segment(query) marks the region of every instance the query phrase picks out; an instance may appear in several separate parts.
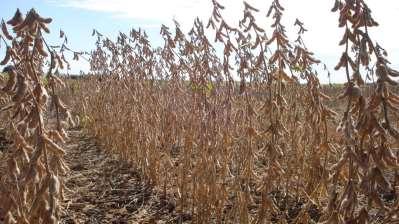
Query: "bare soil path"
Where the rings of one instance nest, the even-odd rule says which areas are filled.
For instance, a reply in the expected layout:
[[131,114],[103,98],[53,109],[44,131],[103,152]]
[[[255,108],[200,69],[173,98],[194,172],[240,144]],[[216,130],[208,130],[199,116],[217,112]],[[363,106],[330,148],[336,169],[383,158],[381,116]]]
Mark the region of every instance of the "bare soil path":
[[71,169],[66,178],[66,186],[70,191],[66,191],[66,199],[63,204],[65,211],[61,222],[70,224],[75,223],[179,223],[175,210],[174,204],[168,201],[161,199],[151,187],[146,185],[138,173],[128,164],[115,158],[111,155],[107,154],[96,144],[95,139],[88,137],[80,131],[76,130],[70,132],[71,141],[67,145],[66,161]]

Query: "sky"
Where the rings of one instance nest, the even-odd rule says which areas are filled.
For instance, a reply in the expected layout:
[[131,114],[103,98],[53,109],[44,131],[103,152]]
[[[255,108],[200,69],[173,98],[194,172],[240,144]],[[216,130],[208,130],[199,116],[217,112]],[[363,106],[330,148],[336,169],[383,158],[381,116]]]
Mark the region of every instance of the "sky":
[[[70,47],[78,51],[89,51],[94,48],[95,39],[91,35],[93,28],[111,38],[115,38],[120,31],[128,33],[131,28],[144,28],[148,34],[153,46],[159,46],[163,42],[159,34],[160,26],[164,24],[173,27],[173,18],[180,22],[183,30],[187,32],[191,27],[196,16],[206,23],[212,12],[211,0],[1,0],[0,17],[6,20],[10,19],[18,7],[24,13],[33,7],[44,17],[52,17],[53,21],[50,26],[52,33],[47,36],[48,41],[54,44],[61,43],[58,37],[60,28],[65,32],[68,38]],[[331,72],[331,82],[343,82],[346,78],[342,72],[332,69],[338,61],[343,50],[338,44],[345,30],[337,28],[338,15],[330,11],[335,0],[279,0],[286,10],[282,22],[287,27],[288,35],[291,40],[296,39],[296,30],[293,26],[296,18],[300,19],[309,31],[305,34],[304,39],[307,46],[320,59],[326,64]],[[399,20],[399,1],[393,0],[366,0],[375,19],[380,23],[379,27],[372,29],[371,34],[373,39],[388,50],[390,60],[394,68],[399,68],[399,32],[397,32],[397,24]],[[243,5],[242,0],[220,0],[218,1],[227,8],[221,13],[229,25],[238,26],[238,20],[242,17]],[[271,36],[270,18],[266,18],[266,12],[272,0],[247,0],[248,3],[261,10],[256,15],[257,23],[266,29],[267,34]],[[89,67],[85,61],[81,60],[71,64],[71,73],[79,73],[80,70],[87,71]],[[320,77],[321,81],[325,83],[329,81],[324,72]],[[0,45],[0,57],[4,54],[4,46]]]

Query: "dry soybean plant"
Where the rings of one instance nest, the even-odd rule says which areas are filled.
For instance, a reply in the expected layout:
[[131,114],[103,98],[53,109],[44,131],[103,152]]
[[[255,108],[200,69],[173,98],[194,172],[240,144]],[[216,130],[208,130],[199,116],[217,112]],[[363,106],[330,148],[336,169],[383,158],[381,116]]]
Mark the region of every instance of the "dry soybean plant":
[[[347,106],[338,128],[342,135],[343,140],[341,158],[331,169],[331,175],[332,187],[326,217],[329,217],[326,223],[367,223],[376,212],[371,209],[376,208],[384,223],[391,223],[398,222],[398,203],[385,203],[383,198],[397,198],[398,182],[392,182],[392,171],[398,168],[398,158],[394,155],[392,147],[398,139],[398,132],[390,121],[390,114],[398,111],[398,96],[392,92],[390,86],[396,86],[397,82],[391,78],[399,76],[399,72],[390,67],[386,51],[373,42],[369,34],[369,29],[379,25],[371,16],[371,11],[364,0],[344,1],[337,0],[332,11],[339,11],[339,27],[346,29],[340,44],[345,47],[340,60],[335,69],[345,69],[347,80],[345,91],[338,98],[347,100]],[[373,70],[377,78],[373,92],[367,97],[362,88],[365,84],[361,74],[364,68]]]
[[[60,201],[63,200],[64,185],[62,177],[68,169],[64,161],[65,150],[61,147],[67,138],[65,120],[70,116],[66,107],[56,94],[56,89],[64,83],[52,73],[64,64],[60,55],[51,47],[47,43],[43,35],[50,32],[48,26],[52,19],[40,16],[33,8],[24,16],[18,9],[13,18],[6,23],[3,19],[1,23],[2,29],[1,40],[6,48],[5,58],[0,62],[1,65],[7,65],[4,69],[7,78],[1,87],[0,93],[1,103],[0,110],[5,117],[4,122],[9,131],[9,135],[12,142],[5,154],[7,165],[7,172],[1,174],[0,185],[0,217],[6,224],[17,223],[58,223],[60,216]],[[48,66],[47,74],[42,70]]]
[[[391,79],[399,74],[389,67],[385,50],[371,41],[367,30],[376,25],[364,1],[359,0],[337,1],[335,11],[340,10],[340,26],[347,28],[340,44],[346,47],[337,69],[343,68],[348,77],[345,89],[337,102],[347,99],[344,113],[340,115],[327,105],[332,98],[324,93],[317,74],[321,63],[306,46],[302,38],[307,29],[299,19],[294,22],[299,29],[297,39],[291,41],[282,22],[284,8],[278,0],[273,1],[267,13],[272,25],[270,32],[256,21],[261,11],[244,1],[243,16],[236,27],[227,23],[223,17],[224,6],[213,0],[212,14],[205,27],[200,19],[195,20],[192,29],[185,35],[176,20],[174,30],[163,25],[160,34],[164,41],[163,46],[155,48],[151,46],[145,31],[132,29],[128,34],[120,33],[116,42],[94,30],[97,48],[90,54],[91,75],[81,80],[70,82],[68,102],[74,105],[82,126],[97,137],[105,148],[136,166],[142,173],[148,183],[154,186],[164,199],[173,199],[182,221],[189,220],[195,223],[362,223],[393,223],[398,221],[397,179],[393,176],[397,168],[397,160],[392,148],[398,135],[393,121],[399,99],[388,86],[397,83]],[[377,83],[369,84],[362,80],[362,72],[377,76]],[[370,63],[373,55],[376,60],[375,64]],[[365,89],[374,90],[365,94]]]

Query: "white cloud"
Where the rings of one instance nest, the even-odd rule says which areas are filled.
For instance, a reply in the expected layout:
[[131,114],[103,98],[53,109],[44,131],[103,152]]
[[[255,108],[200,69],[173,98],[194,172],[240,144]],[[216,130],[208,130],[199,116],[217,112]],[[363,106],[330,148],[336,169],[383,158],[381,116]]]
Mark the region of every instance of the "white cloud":
[[[109,0],[53,0],[66,7],[72,7],[86,10],[110,13],[116,17],[120,17],[152,21],[154,25],[158,23],[164,23],[171,24],[173,18],[179,21],[185,29],[189,29],[196,15],[203,20],[208,20],[212,9],[211,0]],[[336,47],[330,44],[326,47],[326,42],[333,41],[338,41],[341,33],[337,26],[338,14],[329,12],[333,4],[333,0],[285,0],[281,2],[286,9],[284,20],[287,26],[291,26],[297,17],[301,19],[309,29],[308,38],[312,42],[311,45],[321,47],[325,50],[331,50],[336,51]],[[390,1],[384,4],[377,0],[368,0],[367,2],[372,10],[375,18],[379,21],[381,25],[374,34],[389,46],[386,47],[392,47],[399,48],[396,43],[399,35],[393,30],[389,30],[395,28],[399,10],[399,1]],[[235,23],[241,17],[243,7],[242,0],[219,0],[219,2],[226,6],[223,15],[229,23]],[[266,23],[265,14],[270,4],[271,0],[247,0],[247,2],[261,10],[258,14],[258,20]],[[326,49],[331,45],[331,49]]]
[[152,21],[155,23],[170,23],[173,18],[180,19],[183,21],[192,21],[195,15],[202,17],[204,12],[206,13],[210,6],[209,2],[201,0],[190,0],[186,1],[176,0],[159,1],[155,0],[115,0],[111,1],[107,0],[58,0],[61,2],[62,6],[78,8],[93,11],[112,13],[114,16],[119,17]]
[[[65,7],[72,7],[86,10],[109,13],[117,17],[121,17],[134,20],[145,21],[145,24],[134,24],[145,27],[160,27],[160,24],[172,25],[172,19],[176,19],[181,25],[184,31],[189,31],[196,16],[206,22],[212,11],[211,0],[101,0],[53,0]],[[304,22],[309,31],[304,37],[308,47],[318,55],[321,59],[325,58],[329,67],[333,67],[340,55],[342,48],[337,45],[344,31],[337,27],[338,19],[339,14],[330,12],[334,2],[333,0],[286,0],[280,1],[286,9],[284,14],[283,21],[289,32],[289,37],[293,40],[296,36],[296,29],[293,29],[293,23],[297,17]],[[399,48],[398,40],[399,34],[396,30],[397,22],[399,18],[399,1],[390,1],[368,0],[367,2],[372,10],[372,14],[376,20],[380,23],[380,27],[373,28],[372,35],[381,45],[391,51],[397,52],[393,54],[398,56]],[[223,12],[223,16],[229,24],[237,25],[237,22],[242,16],[243,5],[242,0],[220,0],[218,1],[227,8]],[[258,24],[265,28],[269,36],[273,29],[269,27],[271,21],[265,15],[272,0],[247,0],[248,3],[261,10],[257,15]],[[399,58],[391,58],[394,64]],[[331,61],[331,58],[336,58],[336,61]]]

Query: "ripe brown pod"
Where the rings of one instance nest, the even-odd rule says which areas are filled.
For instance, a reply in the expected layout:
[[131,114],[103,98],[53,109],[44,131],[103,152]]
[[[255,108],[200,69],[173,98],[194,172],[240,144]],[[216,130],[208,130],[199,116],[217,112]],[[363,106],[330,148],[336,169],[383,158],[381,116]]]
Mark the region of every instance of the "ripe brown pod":
[[13,40],[13,38],[9,33],[5,23],[3,19],[1,22],[1,28],[4,35],[8,40]]
[[339,99],[341,99],[348,96],[349,97],[357,99],[357,98],[362,96],[362,92],[359,86],[353,84],[353,83],[349,83],[350,86],[346,88],[345,92],[339,95],[338,98]]
[[58,64],[60,69],[64,69],[64,66],[62,61],[59,55],[57,54],[56,53],[55,58]]
[[60,191],[60,183],[59,179],[55,175],[51,175],[49,187],[49,190],[50,194],[54,195],[58,195]]
[[7,24],[9,24],[13,26],[15,26],[23,22],[24,19],[23,18],[22,14],[18,8],[13,17],[13,18],[8,21],[7,20]]
[[5,87],[3,87],[2,91],[9,93],[13,90],[16,83],[16,74],[14,70],[12,69],[5,71],[8,73],[9,77],[7,83]]
[[348,63],[348,56],[346,52],[344,52],[341,57],[339,62],[335,67],[334,69],[337,70],[341,69],[340,68]]
[[60,132],[56,130],[53,130],[49,131],[49,136],[51,139],[55,139],[58,142],[64,143],[66,142],[64,138],[60,133]]
[[332,9],[331,10],[332,12],[336,12],[340,7],[340,2],[337,0],[336,0],[334,5]]
[[41,23],[43,23],[48,24],[52,22],[52,18],[44,18],[40,16],[38,16],[37,20]]
[[28,84],[27,83],[24,79],[18,82],[16,94],[12,97],[12,101],[16,102],[20,102],[23,99],[28,88]]
[[42,136],[43,139],[46,144],[51,151],[52,152],[56,155],[60,156],[61,155],[65,155],[65,151],[61,147],[46,136]]
[[46,32],[46,33],[50,33],[50,32],[46,24],[42,23],[38,23],[40,28]]
[[35,48],[41,56],[46,57],[48,57],[48,53],[44,50],[43,42],[42,38],[38,38],[36,39]]
[[6,54],[4,58],[0,63],[0,65],[5,65],[10,61],[11,57],[11,48],[9,47],[7,47]]
[[47,101],[48,97],[47,90],[43,87],[39,85],[37,85],[34,90],[33,92],[35,96],[38,100],[39,105],[44,106]]

